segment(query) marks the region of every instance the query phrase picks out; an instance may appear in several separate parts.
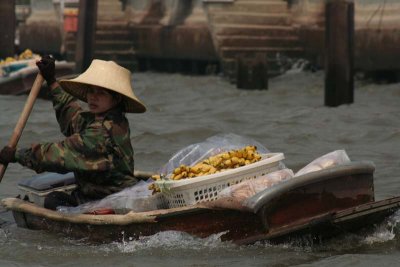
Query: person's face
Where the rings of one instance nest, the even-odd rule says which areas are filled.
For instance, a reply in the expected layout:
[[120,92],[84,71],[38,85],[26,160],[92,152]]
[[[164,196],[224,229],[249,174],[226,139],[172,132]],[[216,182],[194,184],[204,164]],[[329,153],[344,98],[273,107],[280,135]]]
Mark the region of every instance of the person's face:
[[107,90],[97,86],[92,86],[88,89],[87,93],[87,97],[86,95],[88,105],[90,112],[94,113],[95,114],[100,114],[105,112],[116,106],[118,103],[117,99],[112,96],[110,92],[107,91]]

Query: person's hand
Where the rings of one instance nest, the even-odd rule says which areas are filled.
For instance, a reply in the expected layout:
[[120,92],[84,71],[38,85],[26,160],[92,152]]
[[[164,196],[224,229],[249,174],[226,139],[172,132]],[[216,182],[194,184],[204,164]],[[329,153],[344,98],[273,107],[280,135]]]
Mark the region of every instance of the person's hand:
[[4,165],[6,165],[9,163],[17,162],[16,161],[15,157],[16,149],[14,148],[12,148],[8,146],[5,146],[0,152],[0,163]]
[[37,65],[39,69],[41,74],[46,81],[49,87],[50,86],[55,82],[56,82],[55,75],[55,59],[52,57],[48,55],[46,55],[42,57],[40,61],[37,61],[36,64]]

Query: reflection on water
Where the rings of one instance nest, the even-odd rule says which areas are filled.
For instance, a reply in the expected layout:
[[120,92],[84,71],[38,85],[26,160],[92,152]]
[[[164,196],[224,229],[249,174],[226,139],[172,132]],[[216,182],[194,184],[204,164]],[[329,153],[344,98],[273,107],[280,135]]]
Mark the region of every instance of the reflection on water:
[[[334,108],[323,107],[323,73],[293,72],[270,80],[270,89],[266,91],[240,91],[219,76],[190,76],[144,73],[134,74],[133,85],[138,96],[148,106],[148,113],[128,115],[131,126],[136,168],[143,170],[157,171],[174,152],[190,144],[200,142],[213,135],[221,133],[233,133],[252,138],[263,144],[272,152],[285,152],[285,164],[296,171],[317,157],[337,149],[345,149],[351,160],[371,160],[376,164],[375,188],[377,200],[399,194],[398,174],[400,169],[400,114],[399,110],[400,84],[375,85],[360,81],[356,83],[355,103]],[[220,241],[218,234],[205,239],[195,238],[182,233],[170,232],[162,233],[136,241],[126,238],[124,242],[94,246],[86,244],[84,240],[74,240],[51,234],[17,228],[9,212],[0,212],[0,266],[49,266],[54,265],[111,266],[267,266],[316,265],[320,266],[353,265],[353,261],[367,266],[374,262],[391,265],[396,254],[399,214],[372,231],[359,235],[350,235],[316,246],[312,245],[299,247],[296,242],[282,245],[260,244],[242,247]],[[49,101],[38,100],[20,142],[20,146],[28,146],[32,143],[58,140],[62,138]],[[0,96],[0,146],[7,143],[24,104],[27,96]],[[17,182],[34,174],[31,170],[10,164],[0,186],[0,198],[18,195]],[[364,254],[374,254],[374,257],[364,257]],[[386,251],[395,251],[389,257]],[[346,258],[347,253],[355,256]]]

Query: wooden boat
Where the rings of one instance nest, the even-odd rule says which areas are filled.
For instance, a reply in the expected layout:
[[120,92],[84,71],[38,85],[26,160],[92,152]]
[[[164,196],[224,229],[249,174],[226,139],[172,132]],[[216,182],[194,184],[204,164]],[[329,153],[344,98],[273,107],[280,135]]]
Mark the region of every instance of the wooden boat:
[[45,209],[33,203],[19,198],[11,198],[3,199],[1,203],[5,208],[12,211],[16,222],[19,227],[38,230],[46,230],[67,235],[71,237],[84,238],[90,242],[107,242],[152,235],[158,232],[171,230],[185,232],[198,237],[205,237],[222,232],[221,239],[225,241],[231,241],[237,244],[249,244],[259,241],[281,242],[290,238],[302,236],[306,234],[319,241],[338,235],[359,230],[379,222],[396,211],[400,205],[400,196],[375,202],[374,194],[373,175],[375,168],[371,162],[354,162],[303,175],[282,182],[257,194],[245,201],[242,209],[237,210],[218,207],[217,201],[200,203],[192,206],[143,212],[129,212],[125,214],[100,215],[84,214],[67,214]]
[[[9,75],[4,76],[0,76],[0,95],[16,95],[27,94],[30,90],[38,72],[38,68],[36,66],[34,60],[30,62],[26,61],[22,62],[17,61],[12,63],[15,67],[15,71],[11,71]],[[73,75],[75,67],[75,63],[63,61],[56,61],[56,70],[57,78],[62,76]],[[47,94],[45,90],[41,90],[40,97],[47,98]]]

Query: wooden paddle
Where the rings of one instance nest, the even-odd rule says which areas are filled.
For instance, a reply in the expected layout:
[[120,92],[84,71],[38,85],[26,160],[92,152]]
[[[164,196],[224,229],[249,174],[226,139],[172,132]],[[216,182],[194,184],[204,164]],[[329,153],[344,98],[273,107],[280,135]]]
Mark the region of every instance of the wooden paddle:
[[[9,147],[15,148],[22,134],[22,132],[25,126],[29,116],[31,112],[35,101],[39,93],[44,80],[44,79],[40,73],[39,73],[36,78],[29,94],[28,98],[26,102],[23,110],[15,127],[14,131],[8,144]],[[4,165],[0,164],[0,183],[5,173],[7,166],[8,165]]]

